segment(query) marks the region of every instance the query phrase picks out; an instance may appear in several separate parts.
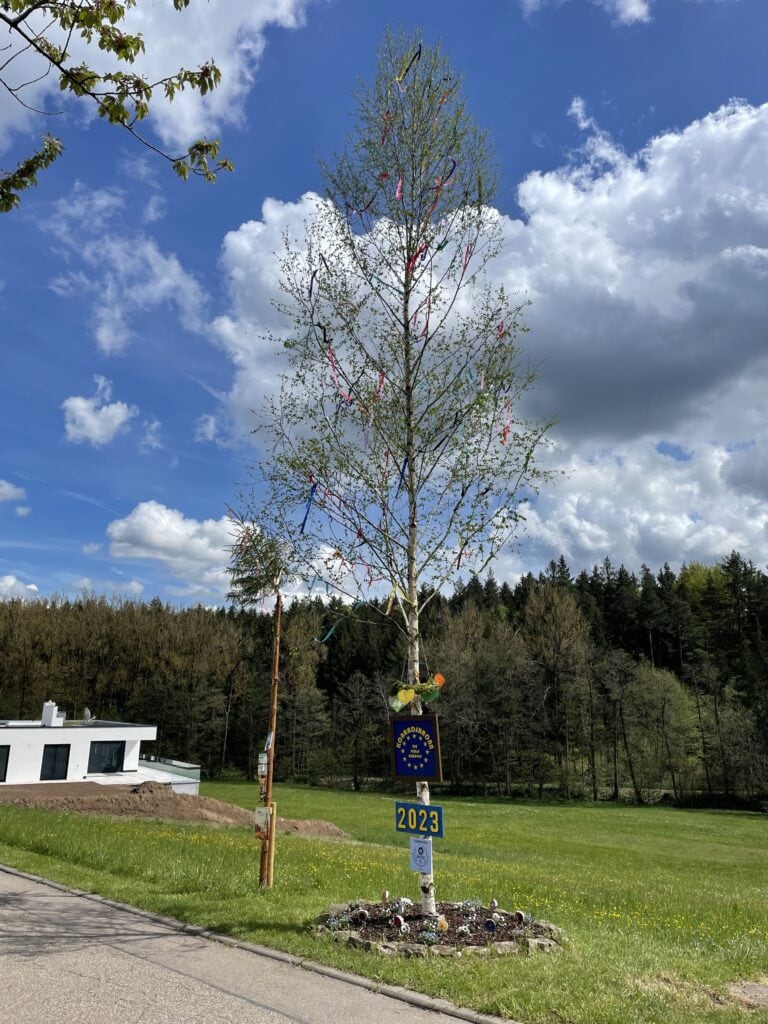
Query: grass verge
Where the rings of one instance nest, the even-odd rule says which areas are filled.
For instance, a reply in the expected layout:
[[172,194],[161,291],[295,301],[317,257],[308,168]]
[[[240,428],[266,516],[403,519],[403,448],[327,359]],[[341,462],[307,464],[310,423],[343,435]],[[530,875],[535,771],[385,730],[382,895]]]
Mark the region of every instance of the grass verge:
[[[536,1024],[688,1024],[768,1021],[768,1013],[747,1013],[722,996],[725,981],[760,978],[768,972],[768,819],[759,815],[646,808],[444,800],[447,839],[435,841],[435,870],[439,899],[496,896],[505,908],[521,907],[564,928],[571,942],[561,955],[450,961],[383,959],[314,939],[306,927],[328,903],[358,897],[377,898],[382,889],[415,897],[415,881],[407,866],[407,841],[394,835],[392,797],[280,786],[277,795],[280,816],[329,819],[347,831],[354,842],[279,836],[274,890],[262,894],[258,888],[258,850],[247,828],[214,829],[185,824],[96,818],[0,806],[0,862],[88,890],[391,983],[400,984],[482,1011]],[[253,808],[258,793],[252,784],[205,784],[204,794]]]

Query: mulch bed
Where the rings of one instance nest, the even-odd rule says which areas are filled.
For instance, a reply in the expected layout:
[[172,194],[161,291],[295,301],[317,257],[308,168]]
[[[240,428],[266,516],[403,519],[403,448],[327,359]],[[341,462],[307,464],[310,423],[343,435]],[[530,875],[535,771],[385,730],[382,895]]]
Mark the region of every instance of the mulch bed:
[[548,952],[558,947],[563,941],[561,930],[548,922],[536,920],[522,910],[508,911],[495,906],[485,907],[479,900],[468,900],[457,903],[443,902],[437,904],[438,918],[429,918],[422,915],[420,906],[401,898],[379,903],[363,901],[332,907],[318,919],[318,934],[361,948],[385,954],[399,953],[412,956],[441,955],[460,955],[464,953],[508,953],[538,950]]

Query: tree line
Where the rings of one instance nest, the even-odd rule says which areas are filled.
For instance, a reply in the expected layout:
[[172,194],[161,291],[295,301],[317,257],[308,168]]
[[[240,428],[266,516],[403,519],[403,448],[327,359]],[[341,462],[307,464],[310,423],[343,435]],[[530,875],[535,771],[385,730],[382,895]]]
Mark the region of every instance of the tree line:
[[[639,575],[608,562],[573,577],[563,557],[514,585],[473,577],[448,596],[434,595],[421,624],[425,672],[440,671],[447,679],[438,704],[445,786],[453,791],[515,796],[653,801],[660,798],[716,806],[761,806],[768,795],[768,691],[765,634],[768,627],[768,576],[736,552],[716,565],[689,564],[676,573],[666,565],[656,574],[644,566]],[[159,727],[153,753],[198,762],[211,777],[236,770],[252,779],[266,733],[273,627],[268,611],[191,608],[83,595],[79,598],[0,602],[0,718],[36,717],[45,698],[54,700],[72,717],[80,717],[87,706],[96,717],[153,723]],[[388,696],[394,682],[406,677],[407,648],[387,612],[387,601],[355,607],[312,596],[293,603],[284,613],[276,765],[277,778],[361,787],[389,783]]]

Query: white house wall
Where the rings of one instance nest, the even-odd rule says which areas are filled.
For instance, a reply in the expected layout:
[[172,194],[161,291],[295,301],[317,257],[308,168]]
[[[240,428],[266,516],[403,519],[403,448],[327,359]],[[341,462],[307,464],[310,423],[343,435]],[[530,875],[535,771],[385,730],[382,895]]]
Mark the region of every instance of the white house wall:
[[117,725],[92,727],[83,725],[46,728],[39,725],[0,727],[0,746],[10,746],[5,784],[26,784],[40,781],[44,746],[51,744],[64,744],[70,746],[68,767],[66,781],[80,781],[97,777],[87,773],[91,742],[125,741],[125,750],[123,772],[137,771],[141,741],[151,741],[156,738],[157,730],[155,726],[143,726],[121,727]]

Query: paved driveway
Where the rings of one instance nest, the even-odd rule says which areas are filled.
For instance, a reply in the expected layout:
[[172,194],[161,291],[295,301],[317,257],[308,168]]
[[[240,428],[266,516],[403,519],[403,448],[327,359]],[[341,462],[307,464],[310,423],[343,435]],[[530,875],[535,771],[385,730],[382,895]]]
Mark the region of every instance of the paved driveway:
[[456,1017],[423,1009],[287,963],[184,933],[124,911],[8,873],[0,868],[0,1024],[209,1024],[360,1024],[456,1024]]

